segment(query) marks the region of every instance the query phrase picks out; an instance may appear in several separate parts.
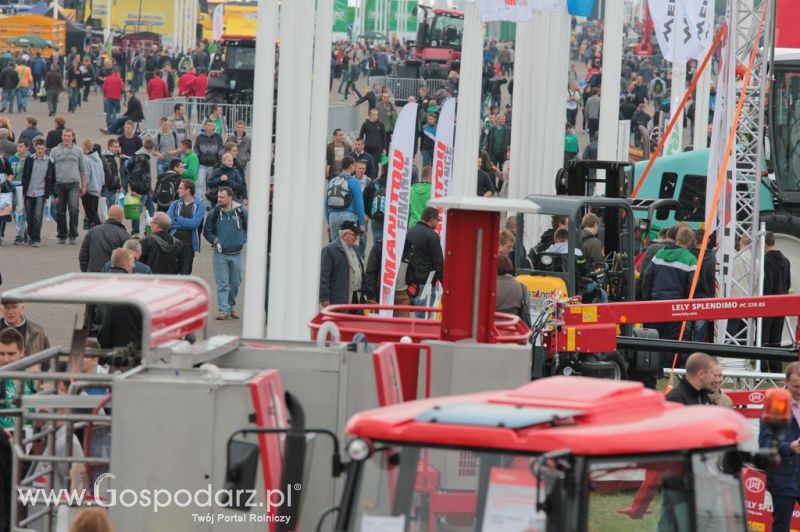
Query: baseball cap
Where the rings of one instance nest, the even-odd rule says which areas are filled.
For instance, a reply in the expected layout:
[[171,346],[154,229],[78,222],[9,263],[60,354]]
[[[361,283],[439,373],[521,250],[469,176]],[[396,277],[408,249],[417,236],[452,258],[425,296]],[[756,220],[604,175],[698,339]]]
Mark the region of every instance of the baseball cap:
[[356,234],[360,234],[361,232],[360,228],[355,222],[351,221],[348,220],[340,224],[340,230],[348,230],[352,231]]

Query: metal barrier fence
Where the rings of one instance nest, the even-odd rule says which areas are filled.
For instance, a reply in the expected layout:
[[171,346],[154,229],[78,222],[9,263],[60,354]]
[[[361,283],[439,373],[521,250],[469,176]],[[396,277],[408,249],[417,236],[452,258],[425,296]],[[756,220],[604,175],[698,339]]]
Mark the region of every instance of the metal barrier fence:
[[[159,129],[161,117],[171,117],[176,104],[181,103],[186,107],[186,113],[187,127],[192,134],[198,134],[203,125],[203,121],[208,117],[211,112],[213,105],[220,105],[222,109],[222,115],[227,131],[232,133],[238,120],[244,121],[247,133],[251,133],[253,117],[253,106],[241,104],[210,104],[199,98],[184,98],[180,97],[147,101],[145,108],[145,119],[140,128],[143,134],[155,134]],[[329,129],[341,128],[348,133],[356,134],[359,130],[360,124],[358,109],[351,105],[335,105],[329,107]]]
[[[34,393],[27,395],[20,389],[13,406],[9,409],[8,398],[1,413],[13,422],[13,427],[5,430],[12,436],[11,471],[6,472],[11,483],[9,522],[11,532],[24,532],[32,530],[52,531],[66,529],[67,523],[60,522],[64,514],[58,511],[60,505],[91,504],[99,494],[91,493],[81,501],[58,500],[55,505],[33,499],[23,502],[23,495],[42,490],[80,488],[91,490],[94,479],[110,467],[110,436],[111,416],[103,412],[110,402],[109,392],[114,376],[109,374],[81,373],[83,358],[58,347],[53,347],[0,367],[0,380],[6,384],[17,381],[18,386],[32,386]],[[83,449],[73,449],[76,439],[73,435],[81,429],[84,436]],[[59,361],[71,361],[73,369],[59,373]],[[88,395],[82,393],[89,388],[107,392]],[[49,371],[37,371],[34,366],[49,364]],[[89,349],[86,355],[95,356],[100,352]],[[73,480],[79,481],[71,486]]]
[[370,76],[368,79],[369,87],[376,85],[386,88],[393,96],[396,102],[406,102],[410,96],[416,96],[421,86],[427,87],[429,95],[433,95],[438,90],[447,84],[447,79],[402,78],[387,76]]

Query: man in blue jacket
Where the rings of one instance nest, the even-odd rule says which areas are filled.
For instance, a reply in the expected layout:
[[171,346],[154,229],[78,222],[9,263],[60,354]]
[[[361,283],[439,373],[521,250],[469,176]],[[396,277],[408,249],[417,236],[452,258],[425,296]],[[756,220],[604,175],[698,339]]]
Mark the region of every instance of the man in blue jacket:
[[200,247],[200,230],[206,211],[206,205],[201,201],[195,201],[195,183],[188,179],[182,179],[177,190],[179,199],[173,201],[168,208],[167,213],[171,220],[171,233],[175,238],[183,243],[183,253],[180,274],[189,276],[192,272],[193,260]]
[[326,196],[325,210],[330,232],[330,243],[338,238],[341,224],[346,221],[356,222],[360,232],[364,232],[365,217],[363,197],[361,184],[354,176],[355,161],[349,157],[344,157],[341,162],[342,171],[340,175],[329,180]]
[[[791,422],[781,433],[779,440],[780,467],[767,473],[767,489],[771,494],[773,506],[773,532],[789,532],[795,503],[800,501],[800,427],[798,423],[800,416],[800,363],[792,362],[787,366],[785,385],[791,396]],[[759,438],[759,445],[762,449],[771,447],[773,435],[771,430],[762,421],[760,425]]]
[[236,300],[242,277],[242,253],[247,237],[247,210],[239,204],[233,201],[234,191],[226,185],[219,188],[217,205],[209,212],[205,222],[204,237],[214,247],[213,258],[213,264],[217,294],[217,302],[219,313],[215,319],[219,320],[238,319],[239,315],[235,311]]

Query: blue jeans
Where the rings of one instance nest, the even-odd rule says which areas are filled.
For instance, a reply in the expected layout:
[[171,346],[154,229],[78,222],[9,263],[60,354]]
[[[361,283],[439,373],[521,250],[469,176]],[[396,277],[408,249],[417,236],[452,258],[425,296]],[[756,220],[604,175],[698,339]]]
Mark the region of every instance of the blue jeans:
[[108,189],[104,186],[101,193],[102,197],[104,198],[109,209],[113,206],[117,204],[117,193]]
[[15,89],[7,89],[3,88],[2,91],[2,99],[3,111],[7,110],[9,113],[13,113],[13,110],[15,98]]
[[128,119],[126,115],[121,115],[114,119],[111,123],[109,127],[107,127],[109,134],[118,135],[122,134],[125,123]]
[[22,184],[15,184],[12,188],[13,194],[13,217],[16,228],[16,234],[15,241],[26,241],[26,220],[24,212],[24,200],[21,195]]
[[216,288],[217,288],[217,305],[220,312],[229,315],[236,305],[236,300],[241,282],[242,278],[242,254],[231,255],[227,255],[220,253],[215,250],[213,253],[213,265]]
[[433,152],[432,150],[428,150],[427,149],[421,151],[423,169],[426,166],[431,166],[433,161]]
[[18,106],[19,112],[27,112],[27,104],[29,92],[29,88],[24,88],[20,87],[16,89],[16,95]]
[[120,112],[120,101],[106,98],[104,100],[104,111],[106,115],[106,128],[110,131],[113,124],[117,116]]
[[693,322],[692,330],[692,335],[691,340],[697,342],[706,342],[706,333],[708,328],[709,322],[708,320],[700,320]]
[[157,160],[157,175],[160,175],[164,173],[168,170],[169,166],[170,159],[164,158],[165,159],[161,159]]
[[79,106],[80,102],[81,95],[80,91],[80,87],[69,87],[69,95],[68,112],[74,112],[77,107]]
[[[59,240],[63,240],[67,238],[74,239],[78,238],[78,226],[80,195],[80,183],[56,184],[56,196],[58,200],[57,229],[57,235]],[[69,228],[67,225],[67,210],[69,210]]]
[[341,224],[346,221],[351,221],[356,222],[356,216],[354,212],[350,211],[341,210],[339,211],[331,211],[328,218],[328,222],[330,230],[330,242],[332,242],[339,238],[339,232]]
[[370,221],[370,228],[372,235],[373,245],[379,241],[382,241],[383,235],[383,221],[379,221],[372,219]]
[[207,206],[209,203],[205,196],[206,190],[206,182],[213,172],[214,168],[210,166],[199,165],[198,170],[198,176],[196,184],[196,190],[195,197],[203,201]]
[[25,215],[27,219],[27,226],[28,238],[31,243],[41,243],[41,230],[42,226],[45,202],[47,198],[46,196],[40,196],[38,197],[25,197]]

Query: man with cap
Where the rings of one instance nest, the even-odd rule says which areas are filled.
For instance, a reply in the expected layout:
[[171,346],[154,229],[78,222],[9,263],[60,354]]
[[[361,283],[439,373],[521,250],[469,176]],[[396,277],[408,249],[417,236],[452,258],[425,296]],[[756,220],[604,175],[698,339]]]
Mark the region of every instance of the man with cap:
[[322,249],[319,291],[319,302],[323,308],[331,304],[340,304],[359,303],[361,299],[364,270],[364,266],[358,251],[358,239],[361,232],[358,224],[349,220],[341,223],[339,227],[338,238]]

